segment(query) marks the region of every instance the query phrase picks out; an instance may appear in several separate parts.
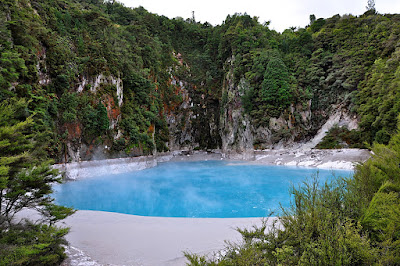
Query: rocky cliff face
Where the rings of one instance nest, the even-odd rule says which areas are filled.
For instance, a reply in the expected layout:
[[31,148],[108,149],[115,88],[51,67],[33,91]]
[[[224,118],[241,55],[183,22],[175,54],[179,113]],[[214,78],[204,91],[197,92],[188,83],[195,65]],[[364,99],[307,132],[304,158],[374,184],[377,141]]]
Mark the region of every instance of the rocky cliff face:
[[[202,93],[196,91],[196,86],[171,75],[171,84],[176,87],[176,93],[182,96],[182,102],[173,108],[164,110],[169,132],[169,141],[167,145],[170,150],[220,149],[226,158],[250,160],[254,158],[254,149],[273,149],[293,147],[301,145],[306,141],[305,137],[312,127],[311,114],[311,99],[306,106],[293,105],[278,118],[270,117],[268,126],[261,126],[255,127],[249,114],[245,113],[242,104],[241,98],[250,87],[249,82],[243,78],[236,84],[233,77],[233,66],[229,61],[229,68],[225,77],[222,89],[222,97],[220,102],[215,102]],[[120,107],[123,103],[123,88],[121,79],[109,76],[100,75],[94,78],[82,78],[77,91],[82,91],[86,85],[94,94],[101,85],[111,84],[116,86],[116,93],[118,97],[118,103],[114,102],[113,97],[103,95],[103,101],[106,106],[114,139],[118,139],[123,135],[117,124],[120,118]],[[110,158],[109,150],[112,143],[99,145],[88,145],[81,140],[81,125],[66,125],[71,137],[67,145],[68,158],[73,161],[79,161],[97,158]],[[316,136],[304,147],[313,148],[323,137],[328,130],[335,125],[346,126],[352,129],[357,127],[357,120],[349,115],[343,108],[338,108],[321,128]]]
[[254,149],[308,148],[314,148],[322,139],[326,134],[328,130],[335,126],[346,127],[350,130],[358,128],[358,121],[356,116],[352,115],[345,107],[337,105],[333,105],[330,112],[325,113],[326,119],[319,122],[313,121],[313,113],[311,109],[312,99],[302,104],[293,104],[278,117],[268,117],[268,125],[262,125],[256,126],[252,117],[244,111],[242,100],[243,95],[250,89],[250,84],[247,80],[243,78],[237,83],[234,82],[234,56],[227,61],[226,67],[227,72],[224,81],[222,92],[220,123],[219,127],[221,139],[221,148],[226,157],[240,159],[251,159],[254,155]]
[[315,135],[306,143],[301,147],[305,149],[310,149],[314,148],[317,144],[321,142],[324,137],[330,129],[336,126],[341,127],[345,127],[350,130],[358,129],[358,119],[356,115],[351,115],[349,111],[346,107],[339,105],[335,105],[333,108],[333,112],[326,121],[319,129]]
[[303,142],[307,140],[307,135],[312,128],[311,111],[311,99],[306,105],[296,104],[298,105],[293,104],[278,117],[270,117],[268,126],[261,126],[254,128],[253,133],[255,136],[255,148],[260,149],[272,149],[290,147],[299,142]]
[[[123,153],[115,154],[111,151],[113,140],[118,140],[123,136],[119,124],[121,117],[121,107],[123,103],[123,83],[120,77],[116,77],[109,75],[100,74],[94,77],[81,76],[75,84],[76,93],[79,95],[85,90],[89,92],[102,104],[106,107],[109,126],[110,138],[100,142],[95,139],[89,142],[85,141],[83,134],[83,126],[82,122],[66,123],[62,125],[62,130],[66,130],[68,134],[67,140],[65,145],[66,153],[62,161],[69,161],[76,162],[97,159],[120,157],[125,155]],[[102,90],[107,87],[107,91]]]
[[181,95],[182,99],[181,103],[173,109],[169,109],[165,110],[165,114],[168,125],[169,133],[169,138],[168,147],[170,150],[189,149],[193,149],[193,146],[196,145],[194,142],[193,132],[194,130],[192,126],[191,120],[196,117],[193,112],[193,108],[194,104],[191,97],[189,95],[188,88],[187,90],[188,85],[186,82],[177,80],[172,74],[171,84],[176,87],[176,93]]
[[181,102],[171,108],[166,108],[165,113],[169,131],[169,137],[168,148],[171,150],[189,150],[198,149],[202,150],[219,148],[221,144],[221,138],[219,134],[219,115],[220,105],[219,100],[214,98],[214,96],[205,92],[202,87],[204,83],[194,84],[179,78],[173,73],[178,72],[183,72],[188,78],[190,75],[190,66],[183,64],[179,54],[177,57],[179,64],[175,67],[174,71],[170,70],[171,79],[170,80],[171,85],[175,87],[175,93],[181,96]]
[[[234,77],[234,57],[230,57],[225,66],[225,75],[222,86],[220,100],[211,94],[207,93],[201,88],[202,84],[194,84],[183,79],[190,76],[190,67],[181,62],[169,70],[170,79],[169,83],[173,88],[173,92],[180,100],[176,103],[165,104],[163,112],[169,131],[167,146],[170,151],[179,150],[197,150],[220,149],[226,158],[250,160],[254,158],[254,149],[274,149],[300,147],[313,148],[323,137],[328,130],[335,125],[346,126],[350,129],[357,128],[357,119],[350,116],[345,108],[333,105],[331,117],[328,113],[326,123],[317,126],[312,120],[311,99],[305,104],[293,104],[278,117],[268,117],[268,124],[256,126],[253,118],[243,108],[242,97],[250,89],[250,83],[243,77],[236,83]],[[82,124],[78,123],[64,124],[63,128],[68,131],[68,136],[64,161],[80,161],[101,158],[110,158],[131,156],[123,152],[116,153],[112,151],[112,146],[126,134],[119,126],[121,118],[121,108],[124,104],[123,85],[121,78],[110,75],[100,74],[94,77],[80,77],[75,85],[75,89],[78,94],[84,91],[97,95],[106,108],[113,141],[94,142],[90,143],[83,141],[82,130]],[[112,91],[100,94],[104,87],[112,88]],[[320,129],[314,138],[312,132],[315,128]],[[179,71],[186,73],[178,77],[175,73]],[[311,139],[308,145],[303,144]],[[141,155],[141,152],[130,155]]]
[[[150,13],[142,8],[132,9],[107,1],[64,1],[59,5],[52,5],[45,1],[9,1],[8,5],[0,5],[0,15],[7,23],[0,25],[2,54],[0,80],[0,99],[27,98],[30,113],[37,113],[37,121],[46,136],[44,143],[49,156],[58,161],[73,161],[130,156],[149,155],[170,150],[200,150],[221,149],[228,158],[252,158],[254,149],[282,148],[295,146],[313,139],[313,146],[332,125],[348,125],[349,130],[357,124],[357,118],[351,117],[348,111],[359,112],[361,131],[342,134],[341,142],[360,144],[366,141],[387,141],[395,130],[398,107],[392,104],[399,98],[395,94],[397,59],[395,55],[398,39],[395,35],[381,34],[398,28],[398,15],[365,14],[359,17],[337,15],[328,19],[320,19],[303,29],[291,29],[279,34],[247,14],[228,16],[222,25],[214,26],[193,20],[171,19]],[[385,103],[384,108],[370,99],[375,94],[380,96]],[[384,77],[384,83],[376,82]]]
[[242,106],[241,97],[249,87],[248,82],[244,79],[240,80],[239,84],[235,84],[233,75],[234,67],[233,68],[234,56],[227,63],[228,71],[225,77],[223,85],[220,116],[220,133],[222,144],[221,146],[223,154],[229,158],[244,159],[251,159],[254,155],[254,147],[253,149],[254,138],[253,129],[248,114],[245,114]]

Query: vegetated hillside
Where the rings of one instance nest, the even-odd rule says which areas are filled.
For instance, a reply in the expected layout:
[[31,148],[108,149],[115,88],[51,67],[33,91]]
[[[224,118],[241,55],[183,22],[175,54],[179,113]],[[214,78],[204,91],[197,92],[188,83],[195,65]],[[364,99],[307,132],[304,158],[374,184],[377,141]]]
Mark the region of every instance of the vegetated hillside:
[[[310,25],[303,29],[288,29],[281,34],[269,29],[267,23],[262,24],[255,18],[245,14],[229,15],[222,25],[216,26],[191,20],[172,19],[152,14],[142,8],[130,9],[115,1],[32,0],[5,0],[0,7],[0,89],[1,101],[15,97],[28,99],[27,113],[35,113],[37,131],[44,133],[40,142],[48,142],[48,155],[59,161],[70,161],[149,154],[161,151],[180,149],[211,149],[220,148],[227,153],[241,153],[258,148],[267,148],[309,140],[330,117],[335,116],[340,126],[348,124],[350,129],[342,127],[339,139],[330,135],[320,147],[360,146],[365,141],[387,143],[396,129],[396,117],[399,112],[397,87],[398,81],[400,15],[380,15],[370,11],[359,17],[348,15],[316,20],[312,15]],[[349,131],[359,121],[359,130]]]

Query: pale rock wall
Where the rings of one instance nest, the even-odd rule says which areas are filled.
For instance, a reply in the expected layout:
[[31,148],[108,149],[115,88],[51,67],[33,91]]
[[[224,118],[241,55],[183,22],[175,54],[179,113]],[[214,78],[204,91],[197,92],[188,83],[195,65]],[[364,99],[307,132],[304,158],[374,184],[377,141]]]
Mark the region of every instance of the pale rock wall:
[[308,131],[312,128],[311,111],[311,100],[309,100],[306,106],[299,104],[296,105],[292,104],[285,113],[282,113],[278,118],[272,117],[270,118],[268,127],[259,127],[254,130],[254,138],[258,149],[277,149],[290,148],[301,140],[303,140]]
[[102,84],[108,84],[115,85],[116,89],[116,93],[118,100],[118,106],[119,104],[120,108],[123,102],[123,83],[121,78],[112,76],[113,75],[106,76],[102,74],[99,74],[98,76],[92,77],[81,76],[77,84],[77,92],[82,92],[85,87],[85,86],[90,85],[90,91],[94,93],[96,92],[101,85]]
[[284,112],[278,117],[270,117],[268,125],[258,126],[254,125],[250,116],[245,113],[241,102],[241,98],[250,87],[249,82],[243,78],[236,85],[234,81],[234,55],[226,63],[227,70],[222,91],[222,103],[219,129],[222,143],[221,148],[227,158],[248,159],[254,156],[253,153],[254,148],[259,149],[281,149],[305,147],[306,149],[315,147],[322,139],[327,131],[335,125],[346,126],[351,130],[357,128],[358,122],[356,117],[350,117],[349,112],[343,108],[337,106],[333,106],[333,110],[339,110],[332,114],[314,138],[306,144],[304,144],[307,139],[310,139],[311,132],[320,127],[312,118],[311,103],[311,99],[304,103],[293,104]]
[[153,156],[144,156],[124,158],[108,159],[66,163],[53,165],[54,169],[59,169],[65,180],[75,180],[100,176],[105,175],[119,174],[142,170],[156,166],[160,163],[172,161],[176,162],[181,161],[215,160],[222,160],[222,155],[217,152],[205,152],[197,151],[191,152],[179,150],[179,151],[160,153]]
[[[218,102],[208,99],[208,95],[200,93],[195,84],[191,84],[174,76],[174,68],[168,70],[171,77],[170,82],[175,88],[175,92],[182,97],[182,102],[175,106],[170,106],[163,111],[168,124],[169,134],[169,141],[167,145],[170,151],[185,150],[208,147],[208,143],[204,144],[204,139],[215,141],[213,149],[221,148],[224,158],[254,160],[254,149],[274,149],[297,148],[310,149],[315,147],[322,139],[328,130],[335,125],[346,126],[351,130],[357,128],[358,122],[355,117],[351,117],[346,109],[339,106],[334,106],[333,110],[337,110],[329,118],[315,136],[305,144],[305,140],[310,139],[310,133],[321,126],[312,121],[311,100],[301,104],[293,104],[283,113],[278,117],[271,117],[267,125],[255,127],[249,114],[245,113],[242,105],[241,98],[250,87],[250,83],[243,78],[237,83],[234,79],[234,55],[225,64],[225,76],[222,87],[222,96]],[[108,76],[101,74],[94,77],[81,76],[76,86],[77,92],[81,92],[89,84],[91,92],[96,93],[102,84],[108,84],[115,85],[118,102],[117,109],[123,105],[123,84],[120,77]],[[77,162],[89,158],[85,155],[91,150],[104,157],[108,146],[89,147],[78,141],[67,144],[67,151],[70,161]],[[118,126],[120,116],[110,118],[110,129],[114,130],[114,139],[122,138],[122,133]],[[182,63],[182,59],[179,54],[175,56],[181,64],[175,66],[176,70],[184,67],[190,76],[190,66]],[[41,73],[42,77],[41,82],[48,82],[45,75]],[[41,56],[45,59],[45,50]]]
[[177,80],[172,74],[171,76],[171,84],[175,86],[179,93],[182,97],[182,103],[174,110],[166,110],[166,119],[168,124],[169,132],[169,138],[168,147],[171,151],[185,149],[193,149],[194,144],[193,131],[191,119],[195,118],[192,110],[193,104],[192,100],[187,89],[188,84],[186,82]]
[[[117,98],[118,102],[118,107],[121,107],[123,103],[123,82],[121,78],[112,76],[113,75],[106,76],[102,74],[100,74],[94,77],[80,76],[78,80],[75,84],[76,87],[76,91],[79,93],[83,91],[86,86],[89,86],[92,93],[96,93],[101,86],[103,84],[114,85],[116,89],[115,93],[116,93]],[[112,120],[111,118],[110,123],[110,129],[115,129],[120,117],[117,117],[119,118]]]
[[241,97],[248,88],[249,90],[249,84],[244,78],[237,84],[234,83],[233,65],[234,61],[234,56],[228,61],[229,65],[229,70],[225,78],[222,92],[223,98],[225,97],[227,103],[222,103],[221,107],[220,124],[220,133],[222,144],[222,152],[226,158],[239,159],[250,159],[254,157],[254,150],[253,146],[254,138],[252,131],[252,127],[248,115],[244,113],[241,101]]
[[[100,74],[94,77],[80,76],[78,81],[75,85],[76,91],[79,93],[83,91],[85,87],[89,85],[91,93],[95,93],[105,84],[110,85],[114,85],[116,89],[115,93],[117,97],[118,103],[114,103],[114,98],[110,95],[105,95],[102,99],[103,104],[106,106],[109,118],[110,128],[114,133],[113,137],[115,140],[123,136],[118,127],[121,115],[119,110],[123,103],[123,82],[121,78],[108,75]],[[104,144],[95,146],[83,143],[81,138],[75,138],[74,140],[67,143],[67,153],[68,157],[62,159],[71,162],[80,162],[85,160],[98,158],[103,159],[107,158],[107,153],[110,147]]]
[[67,145],[67,153],[71,161],[76,162],[80,162],[81,160],[81,151],[80,153],[81,148],[81,144],[79,141],[78,145],[74,145],[70,142],[67,142],[66,147]]
[[51,81],[49,75],[47,74],[46,59],[46,49],[45,47],[41,47],[41,49],[38,54],[38,61],[36,67],[38,71],[38,81],[40,85],[48,85],[50,82]]
[[182,102],[173,104],[171,103],[165,107],[164,112],[168,126],[169,132],[169,141],[166,146],[172,151],[179,150],[210,149],[214,149],[219,148],[220,144],[219,125],[219,101],[209,94],[205,92],[204,86],[205,82],[201,82],[198,84],[190,83],[182,78],[182,72],[190,81],[191,72],[190,66],[185,63],[180,53],[173,53],[178,63],[173,67],[169,68],[170,80],[170,85],[174,87],[174,93],[182,98]]
[[337,126],[342,127],[346,127],[350,130],[357,129],[358,127],[358,120],[356,116],[351,116],[349,112],[346,108],[340,106],[336,106],[332,109],[336,110],[329,118],[325,123],[318,131],[316,135],[308,142],[300,146],[303,149],[311,149],[315,147],[325,137],[327,133],[332,127]]

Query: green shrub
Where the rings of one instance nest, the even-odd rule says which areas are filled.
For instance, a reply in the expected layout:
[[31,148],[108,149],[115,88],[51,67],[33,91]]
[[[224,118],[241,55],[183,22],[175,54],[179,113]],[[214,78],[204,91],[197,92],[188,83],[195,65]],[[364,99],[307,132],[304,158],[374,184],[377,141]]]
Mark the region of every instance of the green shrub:
[[41,224],[35,225],[29,222],[26,222],[21,224],[15,225],[7,230],[0,233],[0,265],[59,265],[66,257],[63,245],[67,244],[64,237],[68,232],[69,230]]
[[356,130],[348,130],[347,127],[340,127],[336,125],[330,129],[321,141],[321,142],[317,144],[316,148],[321,149],[331,149],[352,148],[365,148],[360,142],[361,142],[360,132]]
[[78,99],[76,94],[74,93],[67,92],[62,95],[60,99],[60,103],[58,108],[61,112],[62,113],[61,120],[63,123],[73,122],[77,119],[77,115]]
[[186,254],[192,265],[372,265],[378,261],[377,251],[371,244],[368,238],[363,232],[361,224],[347,217],[346,204],[342,204],[347,192],[346,179],[340,178],[332,182],[320,185],[316,176],[313,180],[306,182],[297,188],[293,187],[290,191],[294,197],[292,207],[282,210],[282,214],[277,220],[272,227],[267,229],[266,223],[251,230],[239,230],[243,239],[242,244],[228,246],[224,251],[225,255],[207,260],[190,254]]

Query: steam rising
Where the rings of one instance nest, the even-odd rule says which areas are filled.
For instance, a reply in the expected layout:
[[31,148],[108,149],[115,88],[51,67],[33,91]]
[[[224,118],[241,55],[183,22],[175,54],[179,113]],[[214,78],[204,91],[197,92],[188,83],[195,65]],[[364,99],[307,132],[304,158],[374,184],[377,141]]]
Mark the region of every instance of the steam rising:
[[[195,161],[193,162],[175,162],[161,163],[156,167],[128,173],[104,175],[101,165],[97,170],[94,166],[91,175],[101,171],[102,176],[84,179],[55,186],[55,196],[57,203],[85,210],[96,210],[148,216],[179,217],[264,217],[272,210],[277,210],[280,202],[285,206],[289,204],[290,197],[288,190],[291,183],[298,184],[317,171],[316,169],[304,169],[293,167],[250,165],[239,163],[229,163],[225,161]],[[323,180],[331,177],[331,171],[325,170],[319,170],[319,175]],[[340,174],[350,175],[349,171],[341,171]],[[124,168],[129,166],[122,163],[117,167]],[[144,161],[134,163],[148,163]]]

